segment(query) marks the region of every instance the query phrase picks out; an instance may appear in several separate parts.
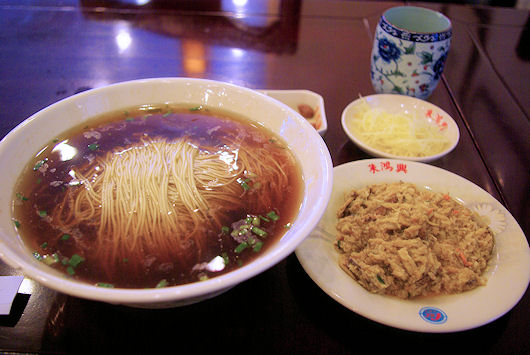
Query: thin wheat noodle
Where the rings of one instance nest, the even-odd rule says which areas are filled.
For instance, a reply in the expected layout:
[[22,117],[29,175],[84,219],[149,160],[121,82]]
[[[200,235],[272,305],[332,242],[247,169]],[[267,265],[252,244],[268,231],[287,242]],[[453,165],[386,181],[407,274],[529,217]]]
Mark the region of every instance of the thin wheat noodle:
[[[259,198],[252,198],[252,208],[266,209],[276,191],[271,186],[284,186],[288,179],[281,164],[277,163],[266,149],[258,149],[253,153],[239,142],[229,142],[229,146],[240,146],[236,152],[225,151],[210,153],[214,148],[199,148],[187,139],[183,138],[173,141],[162,139],[145,139],[127,148],[118,148],[74,171],[82,186],[72,191],[68,191],[52,213],[52,217],[61,231],[70,230],[87,223],[95,228],[96,250],[102,261],[102,267],[112,273],[112,265],[122,259],[143,260],[142,255],[156,255],[169,258],[175,250],[183,257],[190,254],[199,259],[204,243],[202,229],[208,227],[221,227],[220,222],[230,209],[234,210],[242,206],[242,200],[248,192],[241,188],[240,179],[251,176],[261,185]],[[222,153],[224,158],[229,154],[233,159],[233,165],[228,164],[221,159]]]

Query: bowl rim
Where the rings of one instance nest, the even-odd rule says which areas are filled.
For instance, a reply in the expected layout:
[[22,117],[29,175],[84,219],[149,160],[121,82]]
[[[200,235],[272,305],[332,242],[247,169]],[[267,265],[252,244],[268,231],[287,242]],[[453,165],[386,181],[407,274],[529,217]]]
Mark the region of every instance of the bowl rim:
[[[307,237],[323,214],[331,195],[332,185],[332,163],[330,153],[322,138],[314,128],[298,113],[286,105],[264,94],[252,89],[226,82],[208,79],[177,77],[161,77],[155,78],[139,79],[119,82],[92,89],[73,95],[51,104],[33,114],[15,127],[0,141],[0,152],[13,140],[24,132],[25,127],[38,120],[46,111],[61,109],[61,106],[71,104],[85,97],[110,90],[160,83],[170,83],[176,85],[184,85],[203,84],[220,89],[225,88],[242,92],[256,98],[277,106],[284,112],[302,124],[315,139],[314,143],[325,163],[322,167],[321,173],[322,183],[319,187],[322,203],[318,206],[308,206],[309,216],[308,221],[297,228],[296,235],[289,244],[276,243],[276,247],[269,250],[266,257],[258,257],[250,263],[228,273],[203,281],[161,288],[140,289],[118,288],[106,288],[56,275],[54,272],[43,272],[36,259],[31,264],[21,259],[0,240],[0,258],[13,268],[18,269],[26,276],[51,289],[70,295],[86,299],[121,304],[134,304],[138,305],[185,300],[196,298],[208,298],[208,294],[217,294],[251,278],[275,265],[294,252],[295,248]],[[0,228],[0,233],[4,234],[3,228]],[[292,228],[284,236],[291,232]]]
[[[365,152],[375,157],[403,160],[422,162],[427,163],[439,159],[454,150],[458,144],[460,137],[460,131],[456,122],[451,115],[439,107],[425,100],[400,94],[372,94],[374,95],[363,96],[349,103],[342,112],[341,119],[341,123],[343,130],[352,142]],[[440,153],[422,157],[414,156],[416,157],[394,155],[377,149],[368,145],[359,139],[348,127],[346,123],[348,119],[348,115],[352,109],[363,101],[368,99],[400,101],[404,101],[408,103],[416,103],[433,108],[442,114],[449,125],[454,126],[455,135],[455,139],[451,141],[450,146]]]

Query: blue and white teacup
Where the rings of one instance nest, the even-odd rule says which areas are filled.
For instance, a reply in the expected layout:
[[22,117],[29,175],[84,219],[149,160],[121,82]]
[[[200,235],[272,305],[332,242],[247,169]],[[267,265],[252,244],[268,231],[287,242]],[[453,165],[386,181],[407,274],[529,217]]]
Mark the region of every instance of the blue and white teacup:
[[392,7],[385,11],[381,17],[376,29],[371,58],[371,76],[373,87],[377,93],[400,94],[412,96],[422,99],[429,97],[437,85],[444,68],[450,45],[452,30],[451,21],[441,13],[425,8],[410,6]]

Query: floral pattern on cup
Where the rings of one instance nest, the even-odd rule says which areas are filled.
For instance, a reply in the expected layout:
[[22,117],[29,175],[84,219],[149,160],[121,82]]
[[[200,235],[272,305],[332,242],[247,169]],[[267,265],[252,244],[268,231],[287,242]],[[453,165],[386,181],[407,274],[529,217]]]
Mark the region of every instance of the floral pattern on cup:
[[444,68],[450,45],[451,31],[429,34],[417,34],[398,29],[389,24],[382,17],[376,29],[371,61],[371,76],[373,87],[377,93],[385,93],[402,94],[422,99],[426,99],[436,87]]

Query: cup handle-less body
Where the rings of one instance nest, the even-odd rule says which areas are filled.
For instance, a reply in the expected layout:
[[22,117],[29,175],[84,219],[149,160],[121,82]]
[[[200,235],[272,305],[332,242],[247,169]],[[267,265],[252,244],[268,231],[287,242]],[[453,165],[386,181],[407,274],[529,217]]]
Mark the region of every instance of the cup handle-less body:
[[376,28],[371,58],[371,78],[374,89],[377,93],[398,94],[408,95],[422,99],[428,98],[436,87],[444,68],[450,45],[452,33],[451,23],[449,19],[436,11],[412,6],[401,6],[389,9],[383,13]]

